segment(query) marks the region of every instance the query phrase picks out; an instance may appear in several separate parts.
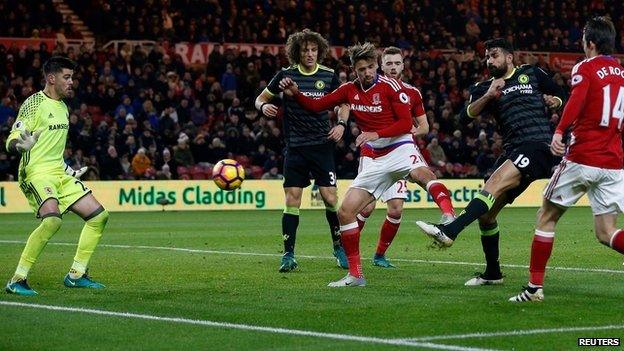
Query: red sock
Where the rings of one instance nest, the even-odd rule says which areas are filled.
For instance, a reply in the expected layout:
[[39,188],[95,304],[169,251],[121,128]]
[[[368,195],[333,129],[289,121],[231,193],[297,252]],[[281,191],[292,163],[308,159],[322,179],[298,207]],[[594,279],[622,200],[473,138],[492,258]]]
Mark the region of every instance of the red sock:
[[383,256],[388,248],[391,244],[398,231],[400,224],[401,218],[393,218],[388,215],[385,220],[381,228],[381,232],[376,251],[376,255]]
[[446,186],[438,181],[433,180],[426,184],[426,190],[431,196],[442,212],[444,214],[449,214],[456,215],[449,195],[450,193]]
[[536,286],[543,286],[543,284],[546,266],[552,251],[554,240],[554,232],[544,232],[536,229],[531,248],[531,256],[529,269],[530,275],[529,282]]
[[362,269],[359,248],[360,231],[356,222],[351,223],[340,227],[341,233],[341,241],[347,257],[349,265],[349,274],[355,277],[362,277]]
[[358,227],[360,231],[362,230],[367,220],[371,213],[367,213],[363,211],[356,216]]
[[610,247],[614,249],[616,251],[620,253],[624,254],[624,229],[620,229],[613,233],[613,234],[610,240]]

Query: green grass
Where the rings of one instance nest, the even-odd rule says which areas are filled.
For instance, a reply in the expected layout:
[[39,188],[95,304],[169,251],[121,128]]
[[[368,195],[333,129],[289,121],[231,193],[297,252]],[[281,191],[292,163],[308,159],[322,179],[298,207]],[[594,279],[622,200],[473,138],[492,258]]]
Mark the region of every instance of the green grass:
[[[431,349],[421,345],[384,345],[371,340],[353,341],[208,326],[6,305],[5,301],[171,317],[387,339],[427,337],[431,336],[616,325],[614,330],[563,331],[526,335],[510,335],[430,340],[437,345],[494,349],[537,350],[575,350],[578,337],[622,337],[624,333],[623,297],[624,277],[623,256],[597,243],[592,232],[592,217],[589,208],[571,209],[559,225],[550,266],[618,270],[614,273],[589,271],[549,270],[546,277],[545,302],[540,304],[511,304],[505,300],[518,292],[529,276],[526,268],[504,267],[505,284],[501,286],[469,288],[462,284],[483,266],[477,225],[468,227],[453,247],[445,251],[427,250],[428,241],[416,230],[413,219],[438,220],[439,212],[431,210],[406,210],[400,232],[387,254],[399,268],[391,270],[373,267],[371,261],[384,211],[379,210],[373,215],[362,235],[361,249],[368,286],[364,288],[329,289],[326,284],[345,275],[331,256],[331,244],[323,211],[302,211],[297,241],[298,271],[288,274],[277,273],[281,248],[281,213],[276,211],[113,213],[103,239],[92,260],[91,271],[94,278],[109,287],[102,291],[65,289],[61,280],[71,264],[82,221],[74,215],[66,216],[63,227],[46,248],[29,277],[30,285],[41,294],[31,299],[0,293],[0,350],[63,350],[67,349],[120,350],[242,350],[332,350]],[[503,264],[528,265],[536,209],[506,209],[501,215],[501,260]],[[0,276],[7,280],[12,274],[27,236],[37,223],[30,215],[0,215]],[[135,246],[183,248],[202,250],[197,252],[176,251]],[[265,254],[261,255],[238,255],[231,252]]]

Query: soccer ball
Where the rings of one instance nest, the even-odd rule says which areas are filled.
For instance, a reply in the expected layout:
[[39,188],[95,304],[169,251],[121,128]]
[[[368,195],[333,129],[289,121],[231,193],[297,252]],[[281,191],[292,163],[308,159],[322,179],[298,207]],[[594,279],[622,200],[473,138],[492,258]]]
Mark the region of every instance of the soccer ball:
[[243,166],[235,160],[229,159],[223,159],[215,164],[213,168],[213,180],[218,187],[224,190],[234,190],[240,187],[245,177],[245,172]]

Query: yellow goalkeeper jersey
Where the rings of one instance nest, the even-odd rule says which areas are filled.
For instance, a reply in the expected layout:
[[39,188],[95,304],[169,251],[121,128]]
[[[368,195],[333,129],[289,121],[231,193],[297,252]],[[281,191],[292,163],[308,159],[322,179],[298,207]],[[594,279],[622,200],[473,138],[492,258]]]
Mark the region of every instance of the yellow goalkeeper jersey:
[[19,179],[23,182],[29,176],[43,174],[55,174],[64,173],[64,162],[63,158],[69,126],[69,114],[67,106],[63,101],[51,99],[42,90],[26,99],[20,108],[18,115],[6,143],[7,149],[10,141],[19,137],[20,133],[26,130],[30,132],[41,131],[39,139],[31,150],[22,154],[19,169]]

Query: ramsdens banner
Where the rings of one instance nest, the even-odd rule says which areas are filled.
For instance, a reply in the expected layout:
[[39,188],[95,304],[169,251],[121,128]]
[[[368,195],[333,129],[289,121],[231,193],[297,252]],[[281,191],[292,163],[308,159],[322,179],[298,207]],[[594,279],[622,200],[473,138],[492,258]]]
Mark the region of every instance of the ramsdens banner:
[[[84,183],[93,191],[96,198],[110,211],[214,210],[257,209],[284,209],[284,198],[282,180],[248,180],[244,182],[242,188],[234,191],[222,191],[211,180],[185,181],[97,181]],[[0,213],[16,213],[32,211],[16,182],[0,182]],[[484,183],[480,180],[441,180],[449,189],[455,207],[463,208],[481,189]],[[536,207],[542,204],[542,191],[546,184],[546,180],[534,182],[511,206],[518,207]],[[436,204],[426,191],[414,184],[408,184],[408,192],[405,208],[435,208]],[[301,209],[323,209],[324,205],[318,188],[310,186],[304,190]],[[338,180],[338,198],[343,198],[352,180]],[[588,199],[584,196],[577,205],[588,206]]]

